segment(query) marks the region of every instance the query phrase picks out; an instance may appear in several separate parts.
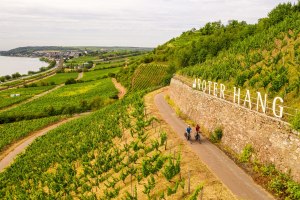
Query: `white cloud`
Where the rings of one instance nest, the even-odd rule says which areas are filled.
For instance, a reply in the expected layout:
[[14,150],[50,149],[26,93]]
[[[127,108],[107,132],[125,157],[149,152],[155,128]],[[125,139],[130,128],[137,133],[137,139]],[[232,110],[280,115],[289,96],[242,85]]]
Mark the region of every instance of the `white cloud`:
[[249,23],[255,23],[260,17],[265,17],[270,10],[280,2],[287,2],[283,0],[173,0],[84,0],[15,0],[1,0],[0,17],[0,49],[8,49],[20,46],[37,45],[104,45],[155,46],[168,40],[193,27],[199,28],[207,22],[221,20],[225,22],[231,19],[245,20]]

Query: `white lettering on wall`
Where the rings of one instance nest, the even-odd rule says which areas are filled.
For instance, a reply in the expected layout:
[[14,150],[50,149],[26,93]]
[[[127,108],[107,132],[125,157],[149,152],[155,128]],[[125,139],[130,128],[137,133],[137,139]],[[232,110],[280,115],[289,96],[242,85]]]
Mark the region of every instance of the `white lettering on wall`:
[[201,85],[201,79],[198,79],[198,88],[200,91]]
[[280,97],[275,97],[273,101],[273,110],[272,108],[274,116],[280,118],[282,118],[283,114],[283,106],[278,106],[279,108],[279,114],[276,113],[276,104],[278,99],[281,103],[283,103],[283,99]]
[[208,93],[211,94],[211,86],[212,82],[210,81],[208,81]]
[[[219,84],[217,82],[208,81],[197,78],[198,79],[195,79],[192,85],[194,85],[192,87],[202,91],[202,92],[206,93],[207,89],[208,90],[208,94],[211,94],[217,97],[219,93],[219,98],[225,99],[225,89],[226,89],[225,85],[221,83]],[[273,101],[272,109],[273,111],[273,115],[278,118],[282,118],[283,116],[283,105],[282,107],[283,99],[280,97],[275,97]],[[257,94],[256,111],[260,112],[260,108],[263,113],[266,113],[267,105],[267,94],[265,94],[263,98],[260,92],[257,92]],[[246,92],[243,105],[247,108],[252,109],[252,103],[250,90],[247,89]],[[239,105],[240,105],[241,92],[239,88],[234,87],[233,102]],[[279,106],[278,103],[282,103]],[[207,82],[208,84],[208,89],[207,86]]]
[[202,82],[202,88],[201,88],[203,92],[206,92],[206,81],[204,79]]
[[216,96],[217,96],[217,95],[218,91],[217,93],[218,87],[217,89],[218,83],[214,82],[213,85],[214,85],[213,88],[213,95]]
[[259,92],[257,92],[257,106],[256,110],[259,111],[259,104],[261,104],[262,112],[265,113],[266,113],[267,101],[267,94],[265,94],[264,101],[262,99],[261,93]]
[[246,95],[244,101],[244,106],[247,107],[246,103],[247,104],[248,102],[248,106],[251,111],[252,106],[251,102],[250,91],[248,90],[246,90]]
[[237,96],[238,105],[240,105],[240,88],[238,88],[238,92],[235,86],[234,88],[234,103],[236,103],[236,98]]
[[197,84],[196,83],[196,79],[195,79],[192,85],[192,88],[196,88]]
[[225,85],[224,84],[220,84],[220,98],[226,99],[225,98]]

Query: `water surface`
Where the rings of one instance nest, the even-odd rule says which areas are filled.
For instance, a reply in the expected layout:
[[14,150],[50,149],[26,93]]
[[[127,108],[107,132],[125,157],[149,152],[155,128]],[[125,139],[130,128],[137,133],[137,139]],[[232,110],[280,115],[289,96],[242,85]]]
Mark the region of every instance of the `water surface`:
[[39,58],[18,57],[12,57],[4,56],[0,56],[0,76],[9,75],[18,72],[21,74],[27,74],[29,70],[30,71],[39,71],[39,68],[42,67],[47,67],[48,65],[48,63],[40,61]]

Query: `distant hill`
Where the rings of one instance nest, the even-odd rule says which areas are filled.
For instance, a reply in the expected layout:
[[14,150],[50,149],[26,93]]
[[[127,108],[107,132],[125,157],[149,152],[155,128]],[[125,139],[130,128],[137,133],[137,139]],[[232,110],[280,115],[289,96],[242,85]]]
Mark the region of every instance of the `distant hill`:
[[152,48],[142,47],[121,47],[115,46],[115,47],[95,46],[76,46],[72,47],[54,46],[28,46],[26,47],[20,47],[6,51],[0,51],[0,55],[8,56],[19,55],[29,55],[37,51],[86,51],[84,50],[91,51],[149,51],[153,50]]
[[4,51],[0,52],[2,56],[3,55],[7,55],[24,54],[28,54],[32,53],[36,51],[61,51],[76,50],[80,50],[77,48],[69,47],[51,46],[30,46],[26,47],[20,47],[6,51]]

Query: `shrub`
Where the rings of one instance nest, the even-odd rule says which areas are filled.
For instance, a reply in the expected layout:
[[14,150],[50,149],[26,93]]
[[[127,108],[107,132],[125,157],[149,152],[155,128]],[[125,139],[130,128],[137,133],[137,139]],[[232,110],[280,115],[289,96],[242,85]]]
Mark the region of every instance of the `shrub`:
[[292,124],[291,122],[293,129],[294,127],[294,129],[299,131],[300,129],[300,112],[298,113],[297,113],[295,117],[292,119]]
[[253,152],[253,148],[251,144],[247,144],[243,150],[239,158],[239,161],[242,162],[248,162]]
[[75,79],[73,78],[68,79],[65,83],[65,85],[73,84],[77,83]]
[[42,80],[41,85],[42,86],[48,86],[50,84],[46,82],[44,82]]
[[39,86],[35,83],[32,83],[27,86],[29,87],[35,87]]
[[113,99],[117,99],[115,100],[119,99],[118,95],[116,94],[112,95],[108,98]]
[[219,127],[215,129],[213,133],[210,134],[210,139],[213,143],[217,143],[221,141],[223,134],[223,132],[221,128]]
[[100,108],[104,105],[104,103],[103,99],[99,98],[101,97],[96,97],[91,101],[90,106],[90,107],[92,110],[96,110]]
[[45,109],[44,107],[44,112],[49,116],[55,115],[56,112],[53,106],[51,104],[49,107],[48,105]]
[[108,75],[108,77],[110,77],[114,78],[116,76],[115,73],[113,73],[109,72]]

